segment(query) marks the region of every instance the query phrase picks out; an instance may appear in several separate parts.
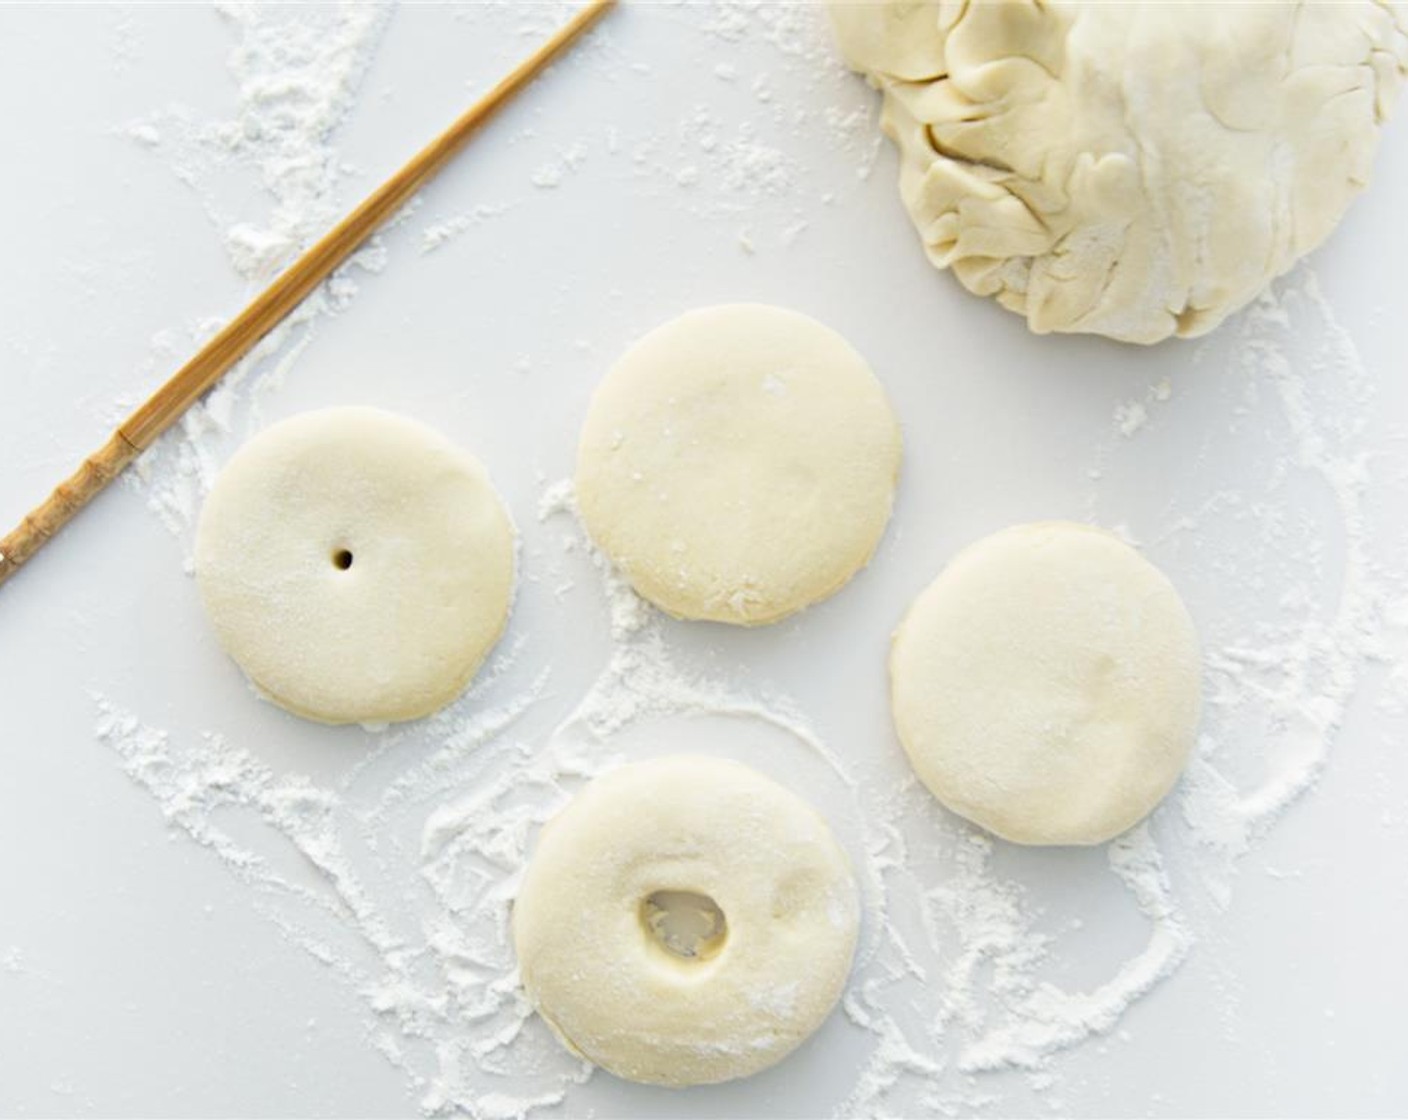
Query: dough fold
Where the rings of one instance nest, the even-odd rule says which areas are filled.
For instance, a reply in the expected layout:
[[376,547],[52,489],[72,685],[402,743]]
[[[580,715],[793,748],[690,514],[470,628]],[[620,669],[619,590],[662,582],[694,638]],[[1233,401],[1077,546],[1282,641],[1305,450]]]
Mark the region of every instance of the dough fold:
[[1339,3],[1210,4],[936,0],[922,3],[832,2],[833,25],[844,57],[885,94],[881,126],[900,150],[900,194],[934,265],[952,270],[967,288],[1023,315],[1034,332],[1091,332],[1138,344],[1208,332],[1326,238],[1367,181],[1381,126],[1408,71],[1408,8],[1382,0],[1345,0]]

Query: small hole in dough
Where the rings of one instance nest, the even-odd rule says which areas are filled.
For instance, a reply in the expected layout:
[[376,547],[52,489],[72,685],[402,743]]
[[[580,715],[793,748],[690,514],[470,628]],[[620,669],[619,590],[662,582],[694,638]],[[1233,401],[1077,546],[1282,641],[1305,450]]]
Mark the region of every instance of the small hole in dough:
[[640,904],[640,920],[650,939],[671,956],[687,961],[703,961],[716,957],[727,939],[727,923],[724,913],[710,896],[688,891],[659,890],[646,897]]
[[353,554],[350,550],[343,548],[333,552],[331,558],[333,564],[337,569],[345,571],[351,568],[354,559]]

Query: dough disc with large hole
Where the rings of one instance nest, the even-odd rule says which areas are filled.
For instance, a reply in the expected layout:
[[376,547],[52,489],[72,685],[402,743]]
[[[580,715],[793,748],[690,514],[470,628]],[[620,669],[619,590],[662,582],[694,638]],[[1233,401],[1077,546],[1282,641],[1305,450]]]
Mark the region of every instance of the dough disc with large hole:
[[219,477],[203,509],[196,542],[196,569],[202,596],[222,645],[262,691],[294,713],[330,723],[375,723],[416,718],[445,705],[463,690],[504,629],[514,581],[514,529],[480,462],[427,426],[369,408],[339,408],[297,415],[264,431],[238,452]]
[[801,314],[765,305],[739,304],[695,310],[667,323],[641,339],[613,368],[596,391],[582,432],[576,478],[581,514],[592,537],[643,596],[674,616],[751,625],[769,623],[833,594],[869,561],[889,518],[900,459],[900,433],[884,392],[863,358],[839,334]]
[[513,932],[524,987],[541,1015],[569,1048],[626,1080],[674,1086],[715,1083],[756,1073],[782,1060],[822,1024],[842,992],[854,953],[858,923],[857,891],[848,860],[819,814],[795,795],[739,762],[683,754],[628,765],[592,782],[541,833],[514,909]]
[[917,599],[895,635],[891,656],[893,713],[901,739],[920,778],[948,808],[1007,839],[1026,844],[1095,844],[1113,837],[1142,819],[1176,782],[1194,741],[1200,708],[1199,650],[1192,622],[1178,594],[1163,574],[1117,537],[1089,526],[1053,522],[1015,526],[964,549]]

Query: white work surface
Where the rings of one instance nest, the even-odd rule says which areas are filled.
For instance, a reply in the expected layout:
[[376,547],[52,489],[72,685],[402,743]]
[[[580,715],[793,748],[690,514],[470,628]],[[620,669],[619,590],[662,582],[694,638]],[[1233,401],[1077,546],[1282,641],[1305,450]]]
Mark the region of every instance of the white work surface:
[[[1140,349],[1094,339],[1042,337],[927,264],[897,196],[894,152],[876,144],[877,97],[832,60],[817,10],[715,4],[630,6],[511,105],[201,422],[100,499],[0,593],[0,1115],[403,1115],[427,1107],[504,1117],[542,1095],[544,1116],[820,1116],[843,1113],[1378,1115],[1408,1113],[1408,849],[1404,558],[1408,540],[1407,130],[1389,127],[1371,188],[1314,258],[1207,340]],[[673,1093],[582,1074],[532,1019],[515,1038],[512,984],[482,1021],[450,994],[479,991],[507,966],[444,952],[459,919],[431,899],[425,820],[476,791],[477,771],[542,756],[613,654],[606,590],[567,514],[538,517],[544,490],[570,474],[583,409],[601,372],[641,332],[693,306],[744,299],[790,305],[842,331],[870,360],[892,396],[906,439],[895,519],[870,568],[827,604],[758,632],[654,620],[622,644],[787,718],[658,712],[580,748],[589,768],[673,749],[711,750],[748,760],[824,808],[868,885],[863,953],[844,1010],[786,1063],[746,1083]],[[0,7],[0,144],[6,224],[0,267],[0,523],[7,529],[282,264],[291,245],[325,228],[533,46],[565,8],[408,6],[360,27],[356,11],[290,7],[223,14],[201,6]],[[489,682],[445,717],[385,733],[307,724],[257,699],[212,639],[188,568],[201,454],[217,467],[252,430],[307,407],[378,405],[433,423],[486,461],[522,532],[520,597]],[[887,637],[908,603],[961,545],[1011,522],[1060,517],[1098,521],[1135,539],[1184,593],[1208,648],[1207,729],[1193,775],[1130,843],[1111,851],[988,846],[912,786],[885,705]],[[302,773],[323,823],[362,886],[336,881],[286,844],[260,789],[288,792]],[[343,91],[323,106],[299,65],[321,50]],[[199,765],[206,752],[258,762],[227,781]],[[472,735],[479,708],[521,712],[498,734]],[[792,728],[806,726],[840,764],[841,778]],[[503,886],[514,859],[466,870]],[[579,783],[520,791],[555,805]],[[984,1073],[984,1054],[1030,1065]],[[394,965],[415,982],[383,991]]]

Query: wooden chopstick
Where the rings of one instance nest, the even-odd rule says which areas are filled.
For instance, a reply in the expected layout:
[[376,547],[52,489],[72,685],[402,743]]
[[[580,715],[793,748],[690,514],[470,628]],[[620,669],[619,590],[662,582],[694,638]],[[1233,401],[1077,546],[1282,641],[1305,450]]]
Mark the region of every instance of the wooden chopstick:
[[591,0],[569,21],[307,251],[136,410],[113,433],[110,438],[0,542],[0,581],[1,585],[164,432],[239,359],[292,310],[390,216],[450,160],[485,121],[613,6],[616,0]]

